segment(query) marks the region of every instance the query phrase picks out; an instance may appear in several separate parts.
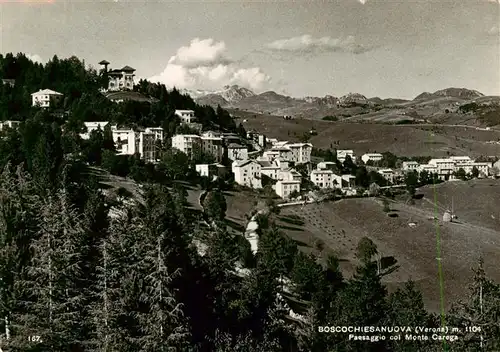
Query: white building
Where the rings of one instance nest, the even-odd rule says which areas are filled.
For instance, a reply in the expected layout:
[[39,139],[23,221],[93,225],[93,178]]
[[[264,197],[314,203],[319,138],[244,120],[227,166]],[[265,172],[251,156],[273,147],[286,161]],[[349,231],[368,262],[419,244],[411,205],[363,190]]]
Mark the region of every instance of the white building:
[[448,158],[452,160],[455,162],[464,163],[473,162],[473,160],[468,156],[452,156]]
[[456,162],[452,159],[448,158],[444,159],[431,159],[428,163],[428,165],[434,166],[436,167],[436,171],[438,175],[441,179],[447,179],[452,175],[455,170],[455,166]]
[[334,162],[328,162],[324,161],[317,164],[317,169],[320,170],[332,169],[336,167],[336,163]]
[[155,139],[163,141],[164,137],[164,133],[163,128],[159,127],[149,127],[145,129],[145,133],[153,134]]
[[1,131],[7,128],[11,128],[11,129],[19,127],[20,121],[6,120],[6,121],[0,122],[0,131]]
[[203,136],[200,138],[201,146],[201,151],[206,154],[213,156],[216,162],[221,162],[223,158],[224,154],[224,145],[222,137],[207,137]]
[[[108,91],[132,90],[134,85],[134,75],[135,69],[129,66],[125,66],[120,69],[116,69],[107,71],[108,83]],[[104,64],[105,61],[102,60],[100,64]]]
[[342,150],[340,149],[336,151],[336,155],[337,159],[338,160],[343,163],[348,155],[349,156],[354,163],[355,160],[354,150]]
[[[311,182],[315,184],[317,186],[321,188],[335,188],[335,184],[339,182],[337,181],[336,183],[335,175],[333,171],[328,169],[317,169],[312,171],[311,170],[310,178]],[[338,185],[341,186],[341,184]]]
[[361,160],[366,164],[369,160],[370,161],[376,162],[382,160],[383,156],[382,154],[378,153],[366,153],[361,156]]
[[84,122],[85,128],[86,128],[86,132],[80,134],[80,137],[83,139],[89,139],[92,132],[99,129],[104,130],[105,126],[106,126],[110,123],[106,121],[101,121],[103,122]]
[[212,164],[197,164],[195,167],[196,171],[200,176],[209,177],[210,179],[214,179],[218,177],[220,177],[226,172],[226,168],[223,165],[216,163]]
[[237,161],[233,162],[232,167],[232,171],[234,175],[235,182],[241,185],[246,186],[252,188],[262,188],[261,177],[261,165],[254,160],[246,160],[244,161]]
[[394,182],[395,174],[395,172],[391,169],[387,168],[389,169],[380,169],[376,171],[381,175],[388,181],[392,183]]
[[49,107],[55,103],[61,100],[64,94],[48,89],[42,89],[37,92],[31,94],[32,98],[32,106],[39,106],[44,108],[48,108]]
[[182,123],[189,124],[195,122],[196,118],[193,110],[175,110],[175,115],[176,115],[180,118]]
[[278,172],[278,180],[283,181],[290,181],[292,180],[297,181],[301,181],[302,175],[294,169],[282,167]]
[[355,187],[355,181],[356,177],[352,175],[342,175],[340,176],[336,176],[337,183],[344,189],[350,189]]
[[263,157],[264,157],[270,160],[279,159],[287,160],[291,160],[292,158],[292,151],[288,148],[283,147],[279,148],[275,148],[273,147],[272,149],[268,150],[263,153]]
[[133,129],[129,128],[121,128],[119,129],[114,126],[112,129],[113,140],[115,144],[117,150],[117,154],[122,155],[133,155],[139,152],[138,143],[136,143],[136,133]]
[[270,161],[266,159],[258,159],[256,160],[261,166],[261,174],[265,175],[271,178],[271,179],[278,180],[279,171],[281,170],[279,164],[273,161]]
[[261,134],[260,133],[257,137],[257,141],[258,145],[259,145],[264,148],[266,145],[266,136]]
[[438,173],[438,169],[435,165],[423,164],[424,165],[420,165],[417,170],[419,172],[425,171],[431,174],[433,174]]
[[289,148],[292,152],[291,159],[290,161],[292,161],[298,164],[307,163],[311,161],[312,144],[308,143],[294,143],[292,144],[287,144],[286,143],[285,148]]
[[197,135],[185,135],[179,134],[172,137],[172,148],[175,148],[181,151],[192,158],[194,151],[199,150],[201,142],[201,137]]
[[193,157],[195,151],[202,152],[213,156],[216,162],[220,162],[222,160],[224,153],[223,141],[221,137],[212,137],[208,135],[201,136],[195,135],[180,134],[172,137],[172,147],[177,149],[183,152],[189,156],[189,157]]
[[247,160],[248,158],[248,148],[244,146],[237,144],[231,143],[233,144],[229,144],[227,148],[228,152],[228,158],[233,161],[236,160]]
[[136,135],[138,152],[143,160],[150,163],[155,163],[159,161],[159,144],[163,139],[163,128],[146,128],[145,131],[138,132]]
[[402,170],[405,171],[409,172],[410,171],[418,171],[420,166],[420,165],[418,162],[414,161],[410,161],[406,162],[403,162],[402,165]]
[[487,162],[477,162],[471,161],[469,162],[457,162],[455,165],[455,171],[459,170],[460,168],[464,170],[467,174],[471,174],[474,168],[474,167],[479,170],[479,175],[481,175],[487,176],[491,167],[492,169],[493,163]]
[[301,182],[297,180],[280,180],[275,184],[273,188],[274,188],[277,195],[284,199],[288,199],[293,192],[300,192],[300,186]]

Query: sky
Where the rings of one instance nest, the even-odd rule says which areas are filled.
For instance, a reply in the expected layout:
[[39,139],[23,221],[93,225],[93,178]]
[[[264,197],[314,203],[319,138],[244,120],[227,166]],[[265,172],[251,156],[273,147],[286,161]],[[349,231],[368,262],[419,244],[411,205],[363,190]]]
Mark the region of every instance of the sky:
[[23,52],[35,60],[45,63],[56,54],[60,57],[77,56],[97,68],[100,60],[107,59],[112,69],[129,65],[136,69],[137,76],[180,88],[208,90],[217,90],[226,85],[236,84],[260,92],[271,90],[296,97],[329,95],[338,96],[353,92],[372,97],[412,99],[424,91],[430,92],[450,87],[475,89],[487,95],[500,95],[500,0],[336,0],[324,1],[302,0],[295,1],[163,0],[150,1],[96,0],[0,0],[0,53]]

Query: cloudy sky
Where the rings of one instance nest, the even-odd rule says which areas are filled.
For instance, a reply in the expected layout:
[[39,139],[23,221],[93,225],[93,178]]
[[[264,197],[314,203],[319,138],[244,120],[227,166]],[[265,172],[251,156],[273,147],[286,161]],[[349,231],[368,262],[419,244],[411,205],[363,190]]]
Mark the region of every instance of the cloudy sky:
[[95,65],[102,59],[110,60],[112,68],[129,65],[137,69],[136,76],[162,82],[169,86],[193,89],[218,89],[227,84],[238,84],[260,92],[271,89],[294,96],[322,96],[327,94],[338,96],[351,92],[358,92],[368,96],[412,98],[424,91],[433,91],[449,87],[464,87],[478,90],[489,95],[500,95],[500,0],[390,0],[272,1],[186,0],[182,1],[62,0],[0,0],[0,52],[25,52],[37,60],[46,61],[56,54],[61,57],[76,55]]

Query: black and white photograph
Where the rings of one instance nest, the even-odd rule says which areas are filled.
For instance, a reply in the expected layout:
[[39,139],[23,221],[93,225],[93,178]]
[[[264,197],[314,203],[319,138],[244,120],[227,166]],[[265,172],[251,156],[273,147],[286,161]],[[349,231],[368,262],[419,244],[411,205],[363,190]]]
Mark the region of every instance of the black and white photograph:
[[500,352],[500,0],[0,0],[0,352]]

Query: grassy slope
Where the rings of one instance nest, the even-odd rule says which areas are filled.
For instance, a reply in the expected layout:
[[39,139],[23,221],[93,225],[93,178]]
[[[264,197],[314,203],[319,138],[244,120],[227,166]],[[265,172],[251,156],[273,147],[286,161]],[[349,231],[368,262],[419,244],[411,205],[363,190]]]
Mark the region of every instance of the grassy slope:
[[[341,265],[345,274],[350,275],[358,262],[354,255],[357,242],[364,236],[370,237],[377,245],[383,256],[394,256],[400,266],[398,271],[388,276],[386,282],[391,290],[410,278],[416,281],[423,293],[427,307],[436,312],[439,308],[439,286],[436,259],[436,243],[437,235],[436,224],[428,218],[434,214],[433,210],[428,211],[398,203],[392,204],[392,208],[398,212],[399,218],[389,218],[382,210],[382,204],[374,199],[353,199],[332,203],[317,204],[283,209],[282,215],[291,214],[299,215],[305,222],[303,226],[297,226],[292,230],[290,226],[281,222],[282,227],[293,239],[311,243],[312,238],[321,238],[342,260]],[[448,309],[451,302],[464,297],[466,293],[464,289],[471,278],[470,268],[475,265],[479,255],[484,255],[487,273],[499,281],[500,275],[497,269],[500,262],[500,232],[483,227],[466,224],[439,223],[439,229],[444,271],[445,302]],[[418,224],[415,228],[408,227],[409,221]]]
[[253,129],[265,134],[271,138],[277,138],[281,140],[298,141],[301,136],[312,128],[317,129],[318,135],[311,138],[310,142],[317,148],[329,148],[334,141],[339,141],[341,149],[352,149],[358,154],[377,151],[378,152],[389,151],[397,155],[414,156],[426,155],[439,157],[446,156],[448,152],[455,155],[466,154],[473,156],[486,155],[500,155],[500,145],[484,143],[491,140],[497,141],[500,137],[500,131],[479,131],[472,128],[438,126],[440,127],[372,124],[364,123],[360,124],[323,121],[315,121],[303,119],[286,120],[277,116],[253,114],[248,113],[242,116],[248,121],[242,124],[248,131]]

